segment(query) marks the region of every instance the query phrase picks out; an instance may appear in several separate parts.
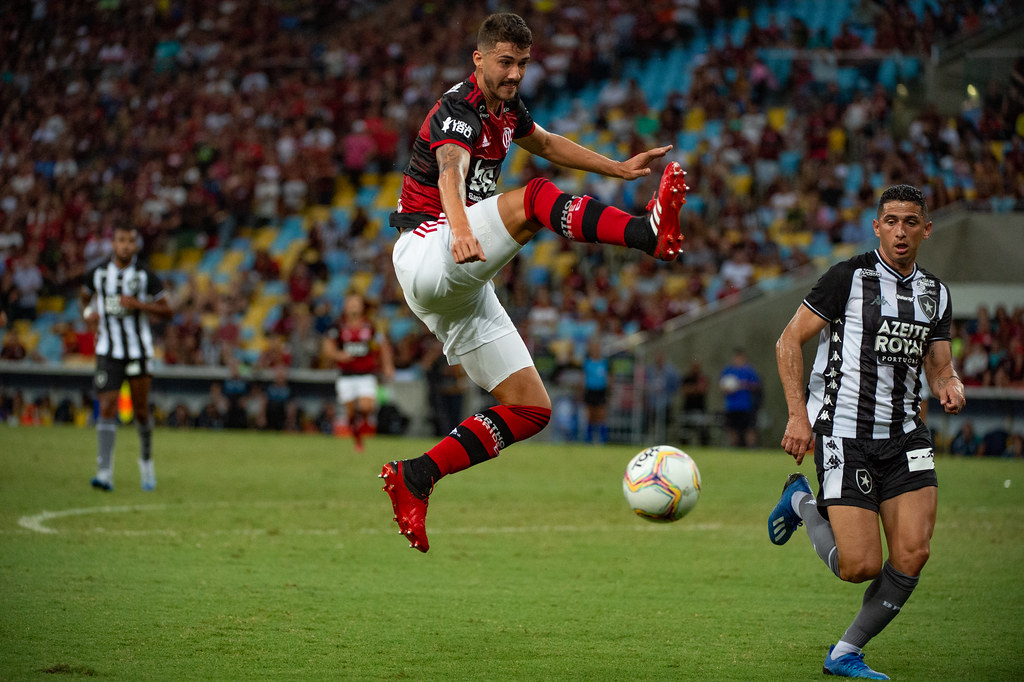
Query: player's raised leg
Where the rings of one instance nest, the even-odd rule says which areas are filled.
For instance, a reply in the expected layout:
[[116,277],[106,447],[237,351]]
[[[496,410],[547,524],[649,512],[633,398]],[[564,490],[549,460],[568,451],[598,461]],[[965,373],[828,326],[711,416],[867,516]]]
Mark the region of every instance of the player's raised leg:
[[[685,173],[677,162],[671,162],[665,169],[658,189],[647,206],[648,213],[641,216],[633,216],[620,209],[604,204],[590,196],[575,196],[564,192],[548,179],[536,178],[528,182],[524,188],[510,192],[500,198],[499,208],[503,219],[511,234],[521,243],[528,241],[541,225],[568,239],[579,242],[598,243],[636,248],[662,260],[674,260],[682,250],[682,237],[679,219],[680,209],[686,201]],[[521,211],[516,203],[521,200]]]

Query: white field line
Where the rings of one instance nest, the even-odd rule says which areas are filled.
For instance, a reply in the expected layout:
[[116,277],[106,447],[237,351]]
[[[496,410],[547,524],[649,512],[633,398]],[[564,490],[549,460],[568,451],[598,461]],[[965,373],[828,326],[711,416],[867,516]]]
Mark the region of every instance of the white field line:
[[[643,523],[592,525],[559,524],[553,525],[501,526],[431,527],[431,535],[574,534],[615,532],[715,531],[723,526],[719,523],[688,524],[684,522],[667,524]],[[57,534],[62,532],[50,526],[49,522],[63,518],[96,514],[113,514],[158,511],[167,511],[171,506],[166,504],[110,506],[78,508],[55,511],[45,510],[37,514],[19,517],[18,525],[28,531],[45,534]],[[229,535],[240,536],[297,535],[329,536],[355,532],[366,535],[389,534],[398,534],[397,528],[362,527],[354,528],[277,529],[251,528],[200,530],[190,529],[187,534],[200,537]],[[97,527],[74,532],[99,534],[113,536],[135,536],[154,535],[181,536],[183,531],[172,529],[108,530]],[[285,506],[302,503],[280,503],[264,502],[247,505],[234,505],[226,503],[213,503],[202,505],[183,505],[191,508],[206,507],[229,509],[239,506]]]

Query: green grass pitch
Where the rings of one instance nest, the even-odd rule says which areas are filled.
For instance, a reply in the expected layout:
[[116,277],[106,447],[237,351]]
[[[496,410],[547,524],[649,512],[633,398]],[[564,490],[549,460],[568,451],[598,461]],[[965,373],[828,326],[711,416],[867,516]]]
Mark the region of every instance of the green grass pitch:
[[[347,439],[279,434],[156,430],[157,491],[139,490],[134,428],[118,433],[116,491],[104,494],[88,487],[95,460],[93,430],[0,428],[0,679],[236,680],[793,680],[821,678],[821,659],[858,610],[864,586],[840,583],[819,561],[802,531],[784,548],[768,543],[766,517],[794,463],[781,452],[690,448],[704,478],[701,501],[689,516],[674,524],[656,525],[632,516],[621,494],[621,473],[637,447],[527,443],[513,446],[499,458],[439,483],[432,499],[427,525],[432,548],[426,556],[410,549],[392,521],[390,505],[375,475],[386,460],[421,453],[430,442],[378,437],[358,456]],[[1024,461],[939,458],[940,508],[931,561],[903,614],[867,648],[867,663],[899,680],[1024,680]]]

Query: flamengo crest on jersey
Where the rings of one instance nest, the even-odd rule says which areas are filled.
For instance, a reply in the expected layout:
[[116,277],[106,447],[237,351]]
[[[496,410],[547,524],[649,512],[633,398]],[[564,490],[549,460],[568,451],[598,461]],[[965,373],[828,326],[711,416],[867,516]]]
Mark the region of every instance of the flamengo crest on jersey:
[[466,204],[471,205],[495,194],[502,164],[514,140],[531,134],[534,129],[534,120],[518,96],[504,104],[498,113],[488,111],[484,96],[473,74],[466,80],[452,87],[437,101],[424,120],[414,141],[409,163],[404,172],[402,189],[397,212],[391,215],[391,224],[400,227],[416,227],[426,215],[436,220],[443,212],[438,188],[439,170],[435,150],[443,144],[456,144],[470,152],[470,164],[466,179]]
[[918,267],[904,277],[884,263],[876,250],[837,264],[824,274],[804,301],[804,305],[830,323],[821,332],[807,390],[807,413],[816,433],[847,438],[888,438],[914,430],[919,409],[921,383],[925,380],[922,363],[928,344],[933,341],[950,339],[952,308],[948,288],[933,275]]

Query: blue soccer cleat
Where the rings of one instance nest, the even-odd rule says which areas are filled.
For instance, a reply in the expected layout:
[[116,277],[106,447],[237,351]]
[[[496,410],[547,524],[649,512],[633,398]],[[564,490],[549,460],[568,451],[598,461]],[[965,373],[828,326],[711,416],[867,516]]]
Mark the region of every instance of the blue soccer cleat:
[[787,479],[780,499],[770,514],[768,520],[769,535],[771,542],[777,545],[783,545],[789,540],[795,530],[802,525],[802,521],[793,509],[792,500],[794,494],[801,491],[812,494],[807,478],[802,473],[793,473]]
[[98,476],[92,479],[90,483],[93,488],[107,492],[113,491],[113,483]]
[[826,656],[823,667],[823,674],[852,678],[886,680],[890,679],[887,675],[875,671],[866,665],[863,660],[863,653],[855,654],[846,654],[836,659],[830,658],[834,646],[830,646],[829,652]]

